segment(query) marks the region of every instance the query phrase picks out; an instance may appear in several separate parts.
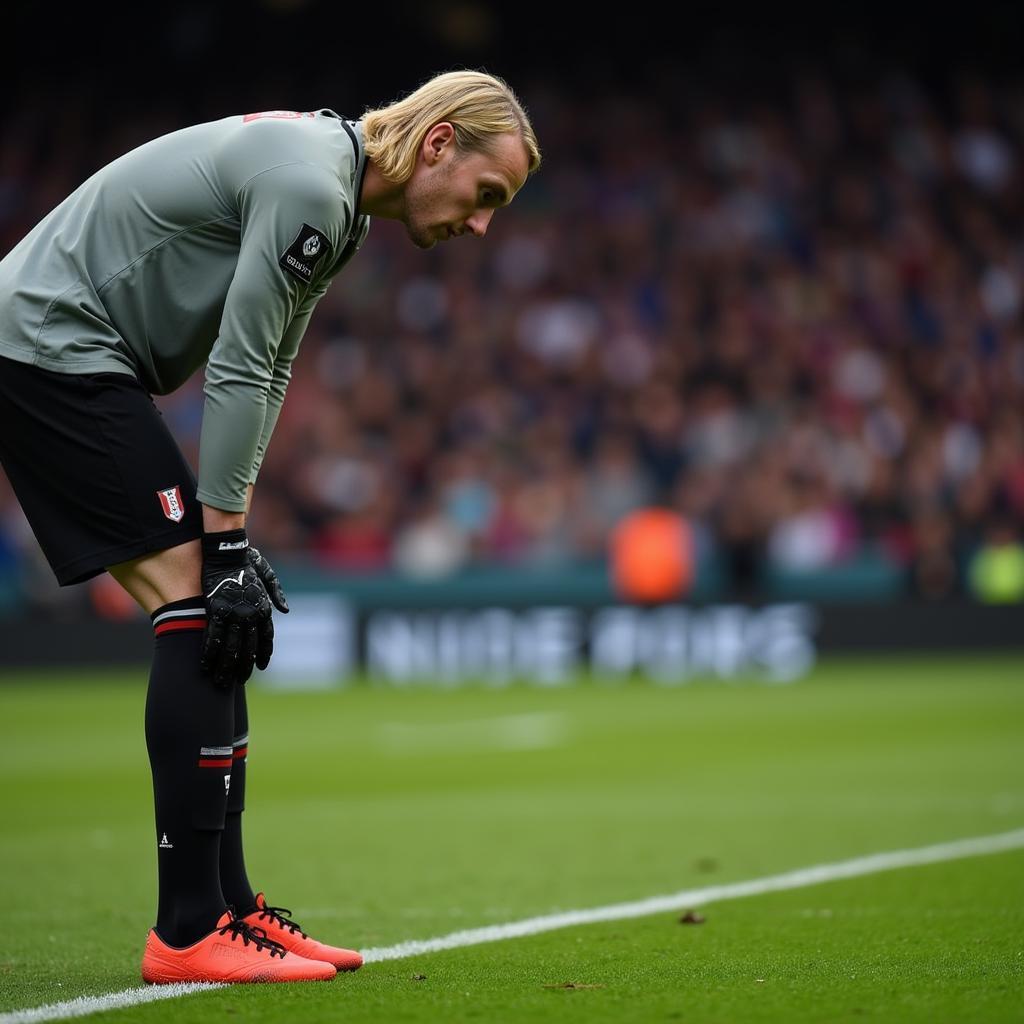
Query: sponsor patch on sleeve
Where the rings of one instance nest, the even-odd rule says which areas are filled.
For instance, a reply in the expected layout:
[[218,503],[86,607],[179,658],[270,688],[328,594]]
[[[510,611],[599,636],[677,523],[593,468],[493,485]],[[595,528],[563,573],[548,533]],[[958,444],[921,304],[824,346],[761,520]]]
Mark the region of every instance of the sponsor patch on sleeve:
[[331,244],[322,232],[304,223],[293,241],[280,258],[280,266],[304,283],[311,282],[317,263],[331,251]]

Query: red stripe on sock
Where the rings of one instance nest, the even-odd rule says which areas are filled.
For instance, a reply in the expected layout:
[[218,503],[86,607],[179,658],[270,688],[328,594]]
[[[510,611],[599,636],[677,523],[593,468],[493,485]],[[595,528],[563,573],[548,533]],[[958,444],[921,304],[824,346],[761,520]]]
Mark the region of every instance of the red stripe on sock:
[[229,757],[228,759],[200,759],[198,763],[199,767],[209,767],[211,768],[232,767],[232,761]]
[[233,757],[236,759],[246,756],[247,752],[247,746],[243,746],[234,750]]
[[170,620],[160,624],[155,627],[155,635],[160,635],[164,633],[185,630],[201,630],[205,629],[206,623],[206,619],[181,619],[177,620]]

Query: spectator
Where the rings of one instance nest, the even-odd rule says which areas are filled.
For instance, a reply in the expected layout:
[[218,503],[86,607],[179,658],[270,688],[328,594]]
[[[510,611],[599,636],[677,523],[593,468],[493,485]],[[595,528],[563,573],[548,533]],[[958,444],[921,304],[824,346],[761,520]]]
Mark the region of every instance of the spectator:
[[[975,595],[1012,595],[1024,512],[1024,190],[1019,182],[1024,142],[1024,90],[997,87],[983,75],[947,82],[951,103],[903,73],[866,85],[801,73],[776,100],[737,89],[727,105],[686,90],[604,100],[537,88],[539,133],[547,139],[545,170],[510,210],[493,247],[452,246],[412,258],[401,234],[382,222],[372,229],[359,258],[324,298],[303,343],[285,407],[256,489],[252,531],[273,555],[302,554],[343,569],[442,572],[477,560],[568,563],[601,555],[622,516],[666,495],[690,525],[698,552],[718,555],[735,595],[753,599],[766,557],[791,569],[828,569],[868,546],[904,570],[912,592],[934,600],[961,591],[958,553],[977,547],[967,582]],[[214,90],[203,111],[168,95],[135,120],[126,112],[86,133],[85,99],[69,94],[60,119],[26,107],[0,139],[0,250],[14,241],[93,168],[153,130],[224,113]],[[33,584],[35,558],[7,489],[0,486],[0,544],[6,576],[43,607],[55,600]],[[198,385],[160,403],[183,448],[195,458],[202,396]],[[610,106],[634,125],[643,144],[627,146],[607,126]]]

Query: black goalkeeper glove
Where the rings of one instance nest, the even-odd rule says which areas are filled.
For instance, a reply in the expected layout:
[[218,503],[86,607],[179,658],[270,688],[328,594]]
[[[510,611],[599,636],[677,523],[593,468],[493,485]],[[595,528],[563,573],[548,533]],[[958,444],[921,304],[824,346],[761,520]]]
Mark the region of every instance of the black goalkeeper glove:
[[[250,546],[248,549],[249,563],[258,575],[275,607],[282,613],[288,613],[289,609],[288,603],[278,578],[275,572],[265,557],[254,547]],[[261,670],[267,666],[258,665]]]
[[262,670],[267,667],[273,650],[273,630],[271,601],[282,612],[288,612],[288,605],[276,575],[265,558],[255,548],[249,547],[245,529],[204,534],[202,541],[202,586],[207,614],[207,625],[201,652],[201,668],[220,686],[227,688],[246,682],[252,673],[254,664]]

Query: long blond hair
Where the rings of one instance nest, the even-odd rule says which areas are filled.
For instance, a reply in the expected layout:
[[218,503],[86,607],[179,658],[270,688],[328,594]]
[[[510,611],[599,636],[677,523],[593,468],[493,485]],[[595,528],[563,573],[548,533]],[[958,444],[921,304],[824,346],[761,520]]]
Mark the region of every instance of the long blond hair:
[[540,166],[541,158],[535,133],[520,102],[506,82],[495,76],[480,71],[452,71],[439,74],[402,99],[381,108],[366,110],[363,115],[363,135],[367,155],[385,178],[400,183],[409,179],[415,169],[418,150],[427,131],[438,122],[447,121],[454,125],[457,150],[463,154],[474,151],[493,152],[492,136],[514,132],[519,132],[529,159],[528,173],[532,173]]

